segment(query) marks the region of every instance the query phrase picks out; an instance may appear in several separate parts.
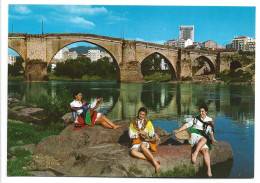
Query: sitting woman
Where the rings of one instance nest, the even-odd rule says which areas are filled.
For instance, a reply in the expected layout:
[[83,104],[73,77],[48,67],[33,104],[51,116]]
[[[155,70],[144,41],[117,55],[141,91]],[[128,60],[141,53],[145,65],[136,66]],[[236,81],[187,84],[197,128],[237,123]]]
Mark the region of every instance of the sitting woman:
[[[192,147],[196,144],[196,148],[195,150],[192,154],[192,163],[196,163],[196,161],[199,151],[201,150],[203,154],[205,165],[206,163],[207,169],[207,173],[208,177],[212,177],[211,169],[210,164],[210,158],[209,151],[211,150],[212,146],[212,141],[216,141],[213,134],[214,128],[214,124],[211,118],[207,116],[208,109],[206,105],[204,105],[199,108],[200,114],[200,116],[198,116],[193,119],[178,129],[174,130],[173,133],[175,134],[187,128],[191,128],[190,133],[191,131],[191,137],[189,141]],[[208,136],[210,133],[211,139]]]
[[102,98],[96,99],[90,104],[83,100],[82,99],[82,93],[78,91],[75,91],[73,94],[74,99],[75,100],[70,103],[70,108],[72,112],[72,117],[74,121],[74,130],[78,130],[87,127],[92,126],[95,124],[100,124],[106,128],[119,129],[122,127],[117,125],[116,125],[111,121],[104,115],[93,110],[97,104],[97,103],[101,103],[103,99]]
[[160,161],[153,157],[151,151],[156,152],[156,143],[159,139],[158,135],[154,133],[154,128],[151,122],[144,117],[147,115],[147,109],[143,107],[141,107],[138,112],[138,116],[130,123],[129,130],[129,136],[132,142],[132,146],[130,149],[131,154],[135,157],[146,160],[150,160],[154,164],[157,174],[160,170]]

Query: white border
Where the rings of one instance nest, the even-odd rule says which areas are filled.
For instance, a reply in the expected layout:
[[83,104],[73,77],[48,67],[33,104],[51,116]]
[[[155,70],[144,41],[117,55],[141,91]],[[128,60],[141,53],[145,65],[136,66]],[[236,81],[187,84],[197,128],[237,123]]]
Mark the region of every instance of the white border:
[[[1,40],[0,52],[1,60],[0,66],[1,82],[1,91],[0,89],[1,97],[1,114],[0,112],[1,119],[0,123],[1,135],[0,139],[1,143],[0,155],[1,157],[1,181],[4,183],[24,182],[29,183],[49,183],[53,182],[58,183],[84,182],[88,181],[92,183],[101,182],[122,182],[120,181],[129,182],[162,182],[166,183],[179,182],[202,182],[207,181],[216,182],[220,181],[237,182],[256,182],[260,177],[257,173],[257,169],[259,172],[259,149],[256,145],[258,144],[259,134],[255,133],[255,179],[229,179],[225,180],[221,179],[171,179],[162,178],[158,179],[152,178],[147,179],[143,178],[141,179],[137,178],[133,179],[129,178],[89,178],[81,177],[77,178],[73,177],[54,178],[48,177],[6,177],[7,151],[6,149],[7,145],[6,136],[7,138],[7,104],[7,64],[3,61],[7,60],[8,46],[8,39],[7,41],[8,33],[8,4],[62,4],[107,5],[157,5],[161,6],[166,5],[191,6],[195,5],[196,6],[255,6],[258,11],[257,0],[220,0],[212,2],[208,0],[183,0],[179,1],[175,0],[170,1],[164,0],[128,0],[123,2],[116,0],[76,0],[72,1],[62,0],[46,0],[42,2],[31,0],[1,0],[1,16]],[[259,130],[258,125],[259,113],[255,112],[255,131]],[[259,57],[256,50],[256,70],[259,70]],[[259,78],[256,72],[256,87],[255,93],[258,94],[258,84]],[[259,101],[259,96],[255,94],[256,108]],[[256,36],[259,30],[258,24],[256,20]],[[256,18],[259,22],[259,15],[256,11]],[[258,44],[255,45],[258,49]]]

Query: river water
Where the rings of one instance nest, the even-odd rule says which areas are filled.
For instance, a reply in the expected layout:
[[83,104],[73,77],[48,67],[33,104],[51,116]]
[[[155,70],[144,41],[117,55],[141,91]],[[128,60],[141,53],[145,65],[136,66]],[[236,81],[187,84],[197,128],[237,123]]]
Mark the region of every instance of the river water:
[[[52,104],[55,105],[65,98],[64,108],[68,108],[69,102],[73,101],[72,92],[76,90],[82,91],[84,100],[92,101],[96,98],[102,97],[104,99],[102,105],[97,111],[104,113],[112,120],[127,119],[133,119],[137,114],[138,109],[142,106],[148,107],[148,118],[153,122],[154,126],[158,126],[170,132],[177,128],[194,116],[198,115],[198,109],[200,105],[205,104],[209,107],[208,116],[214,119],[215,125],[215,139],[219,141],[227,141],[231,146],[234,153],[234,157],[233,161],[220,167],[213,167],[213,173],[218,174],[218,177],[243,178],[249,178],[254,177],[254,136],[255,86],[225,85],[219,85],[183,84],[161,83],[141,83],[143,84],[129,83],[101,82],[57,82],[53,81],[48,83],[34,83],[12,82],[8,83],[8,95],[17,97],[25,103],[37,105],[41,102],[40,97],[47,97],[53,100]],[[225,171],[219,171],[220,169]]]

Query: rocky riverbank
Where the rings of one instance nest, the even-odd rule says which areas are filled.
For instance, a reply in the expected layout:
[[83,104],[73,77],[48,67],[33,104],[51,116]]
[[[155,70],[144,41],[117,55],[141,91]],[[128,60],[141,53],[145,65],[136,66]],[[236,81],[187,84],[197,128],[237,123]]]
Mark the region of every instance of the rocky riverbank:
[[[71,112],[62,117],[61,121],[69,125],[58,135],[52,135],[46,137],[36,144],[28,144],[12,147],[13,151],[18,148],[25,149],[33,153],[31,162],[22,169],[31,170],[30,173],[36,176],[83,176],[116,177],[153,177],[155,173],[154,167],[150,162],[132,157],[129,152],[130,142],[128,135],[128,128],[130,121],[126,120],[115,121],[114,123],[122,126],[122,129],[116,130],[106,129],[98,124],[93,127],[87,128],[77,131],[73,131],[73,125],[70,124]],[[192,149],[190,145],[185,144],[170,137],[172,134],[156,126],[155,130],[161,139],[157,146],[158,152],[153,155],[161,161],[161,172],[173,171],[177,168],[184,167],[193,173],[188,176],[194,176],[203,165],[203,156],[200,154],[195,165],[191,164],[191,155]],[[38,120],[37,116],[43,116],[44,112],[38,108],[31,108],[23,106],[16,106],[9,110],[8,117],[13,117],[18,120],[25,120],[37,124],[43,119]],[[210,153],[211,157],[211,164],[214,165],[225,162],[233,158],[233,153],[229,143],[222,141],[213,144],[213,149]],[[176,174],[172,177],[182,177],[183,175]]]
[[[61,132],[60,135],[45,137],[34,149],[34,154],[38,156],[51,156],[58,162],[57,166],[49,167],[48,170],[59,176],[98,176],[121,177],[150,177],[154,175],[154,168],[150,162],[132,157],[129,153],[129,149],[130,143],[127,130],[130,121],[121,120],[119,121],[115,121],[115,124],[122,125],[122,129],[118,130],[114,130],[106,129],[101,126],[97,125],[91,128],[87,128],[77,131],[73,131],[73,125],[70,125]],[[192,166],[195,173],[203,166],[203,159],[202,155],[199,155],[197,163],[193,166],[190,159],[192,150],[190,145],[181,143],[174,139],[170,138],[171,134],[156,126],[155,130],[161,139],[158,145],[158,152],[154,156],[161,161],[161,171],[164,172],[184,165],[188,167]],[[213,165],[224,162],[233,158],[233,153],[230,146],[227,142],[221,141],[214,144],[214,149],[210,152],[211,158],[211,164]],[[37,169],[41,169],[40,165],[38,165]]]

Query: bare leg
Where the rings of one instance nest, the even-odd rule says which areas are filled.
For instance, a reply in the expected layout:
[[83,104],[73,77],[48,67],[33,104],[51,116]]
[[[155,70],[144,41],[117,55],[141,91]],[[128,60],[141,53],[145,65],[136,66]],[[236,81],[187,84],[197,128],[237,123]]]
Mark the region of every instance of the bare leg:
[[106,128],[120,129],[122,127],[117,125],[116,125],[111,121],[104,115],[103,114],[97,119],[96,124],[100,124]]
[[107,122],[101,119],[99,117],[98,120],[95,121],[95,124],[100,124],[106,128],[110,128],[111,129],[112,128],[109,124],[105,123]]
[[143,153],[146,157],[147,159],[151,160],[155,167],[156,171],[156,173],[159,173],[160,171],[160,166],[159,164],[153,156],[149,149],[147,148],[146,144],[142,143],[140,149],[141,147],[141,149]]
[[210,163],[210,157],[208,148],[204,148],[202,151],[204,157],[204,161],[206,165],[208,170],[207,169],[207,173],[208,177],[212,177],[212,175]]
[[194,152],[192,154],[192,160],[191,158],[192,162],[192,163],[196,163],[196,161],[198,154],[201,149],[206,143],[207,142],[206,138],[202,137],[199,141]]
[[[143,153],[139,152],[137,148],[133,148],[131,151],[131,154],[135,157],[142,159],[147,160],[147,159],[144,155]],[[159,164],[160,164],[160,160],[159,160],[155,158],[155,161]]]

